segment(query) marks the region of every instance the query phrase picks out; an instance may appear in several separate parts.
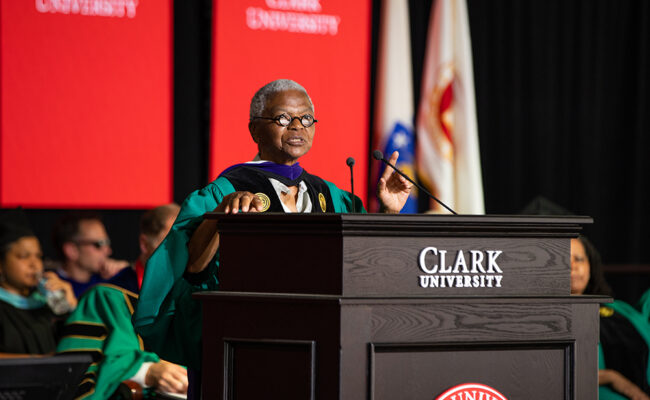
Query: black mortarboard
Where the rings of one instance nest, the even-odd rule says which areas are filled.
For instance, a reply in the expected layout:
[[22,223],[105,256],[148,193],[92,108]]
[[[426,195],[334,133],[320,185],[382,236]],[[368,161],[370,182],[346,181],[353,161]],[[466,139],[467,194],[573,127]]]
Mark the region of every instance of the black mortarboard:
[[22,237],[29,236],[35,236],[34,232],[33,232],[25,214],[21,207],[14,209],[0,209],[0,247],[3,247],[8,244],[16,241]]
[[531,200],[526,206],[520,213],[526,215],[576,215],[574,213],[557,204],[550,200],[540,195]]

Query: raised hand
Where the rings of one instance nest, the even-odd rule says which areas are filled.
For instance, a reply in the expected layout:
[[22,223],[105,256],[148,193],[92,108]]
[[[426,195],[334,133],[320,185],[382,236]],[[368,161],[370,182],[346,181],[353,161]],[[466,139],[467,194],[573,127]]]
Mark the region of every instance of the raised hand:
[[[386,213],[399,213],[405,204],[411,191],[413,185],[407,180],[392,169],[386,165],[384,172],[379,180],[377,188],[377,194],[380,204],[380,211]],[[399,155],[396,150],[388,160],[391,164],[396,165]]]

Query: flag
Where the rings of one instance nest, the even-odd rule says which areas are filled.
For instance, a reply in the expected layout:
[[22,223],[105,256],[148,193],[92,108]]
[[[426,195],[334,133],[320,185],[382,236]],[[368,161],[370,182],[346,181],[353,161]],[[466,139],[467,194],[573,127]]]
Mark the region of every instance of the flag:
[[[436,0],[431,13],[422,83],[422,92],[417,123],[417,147],[416,152],[418,177],[423,185],[445,204],[461,214],[485,214],[484,205],[476,115],[471,45],[466,0]],[[436,212],[446,211],[440,206],[431,202],[431,208]]]
[[[382,4],[378,60],[378,71],[376,83],[376,91],[375,126],[373,138],[374,148],[379,149],[388,159],[395,149],[400,152],[397,167],[414,180],[414,158],[415,150],[413,120],[414,112],[412,78],[412,67],[408,5],[407,0],[384,0]],[[417,213],[417,201],[415,187],[402,211],[404,213]],[[380,162],[373,162],[373,177],[375,184],[383,172],[385,165]],[[375,197],[371,197],[376,200],[371,204],[371,211],[377,211],[379,205]]]

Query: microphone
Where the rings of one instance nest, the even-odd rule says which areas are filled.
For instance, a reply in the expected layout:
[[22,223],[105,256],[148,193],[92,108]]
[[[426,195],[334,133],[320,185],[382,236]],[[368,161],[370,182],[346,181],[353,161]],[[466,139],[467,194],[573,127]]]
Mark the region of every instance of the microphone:
[[355,163],[355,162],[354,158],[350,157],[348,157],[345,163],[349,166],[350,170],[351,191],[352,197],[352,213],[356,213],[355,207],[355,203],[354,188],[353,171],[353,167]]
[[414,181],[405,174],[399,170],[396,166],[393,165],[385,159],[382,152],[378,150],[374,150],[372,154],[375,159],[383,162],[394,170],[403,177],[416,186],[419,190],[423,192],[453,214],[457,216],[457,213],[429,192],[423,187]]

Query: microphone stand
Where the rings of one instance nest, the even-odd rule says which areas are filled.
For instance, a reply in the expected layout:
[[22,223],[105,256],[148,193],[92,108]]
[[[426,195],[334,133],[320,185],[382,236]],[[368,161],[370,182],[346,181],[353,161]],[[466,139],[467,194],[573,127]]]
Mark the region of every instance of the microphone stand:
[[356,208],[354,190],[353,169],[355,162],[354,158],[350,157],[348,157],[345,163],[349,166],[350,170],[351,191],[352,197],[352,213],[356,213]]

